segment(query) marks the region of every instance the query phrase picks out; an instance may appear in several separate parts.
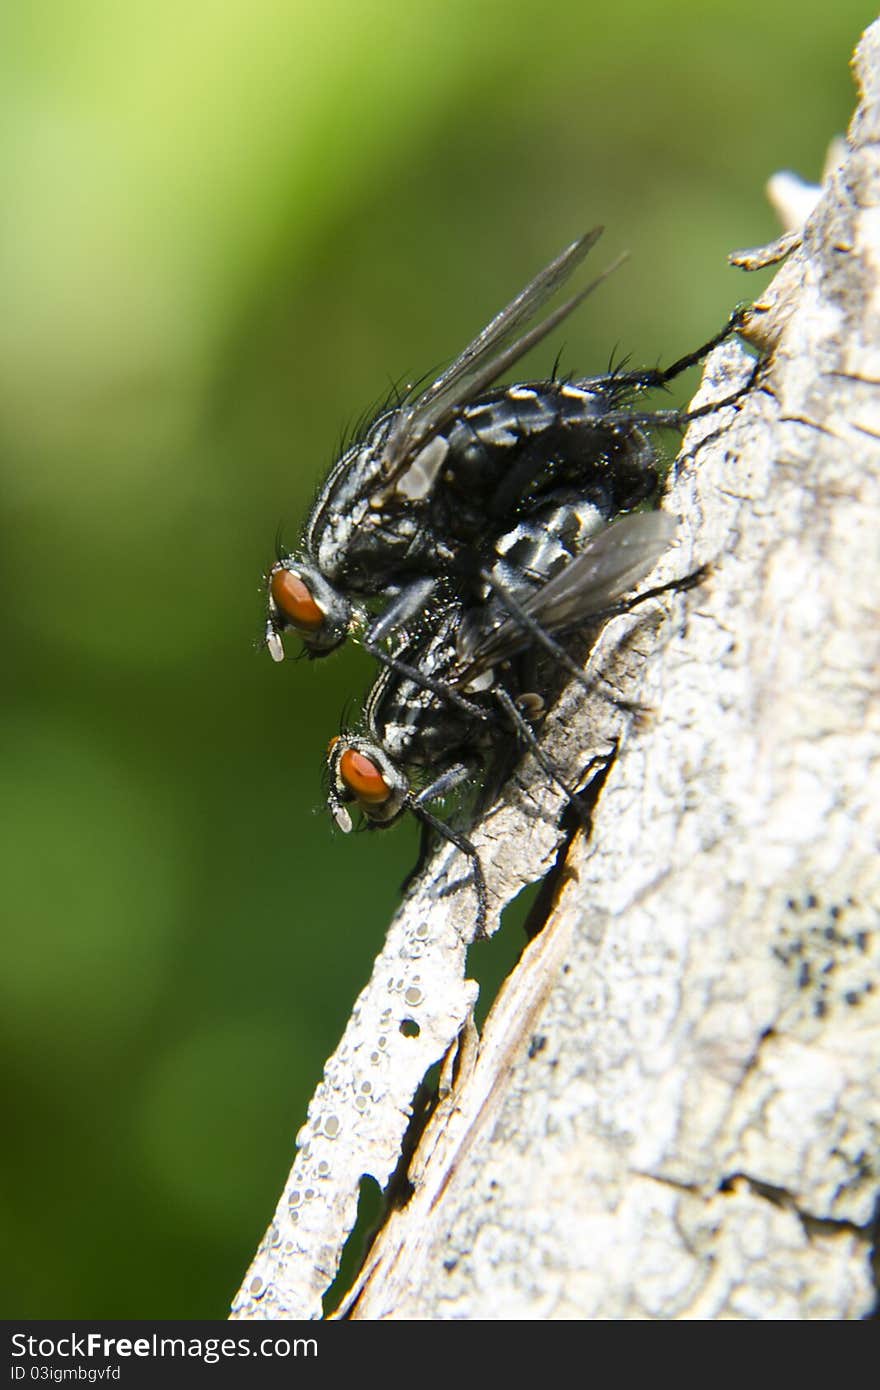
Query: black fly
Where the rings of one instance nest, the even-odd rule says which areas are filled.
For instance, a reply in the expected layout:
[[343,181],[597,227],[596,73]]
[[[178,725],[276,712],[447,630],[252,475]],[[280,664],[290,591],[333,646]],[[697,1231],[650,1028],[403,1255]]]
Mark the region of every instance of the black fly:
[[[574,500],[519,526],[496,544],[508,599],[515,594],[516,615],[492,593],[482,604],[464,611],[453,601],[443,605],[417,635],[397,647],[398,667],[381,672],[366,701],[362,733],[344,733],[332,740],[327,754],[329,808],[341,830],[352,829],[349,805],[356,805],[371,828],[390,826],[407,810],[420,821],[423,831],[422,851],[415,872],[422,866],[432,834],[451,842],[470,859],[477,898],[477,936],[485,932],[487,893],[482,867],[471,841],[430,809],[437,802],[488,773],[496,786],[518,747],[529,746],[548,776],[578,810],[578,800],[542,753],[533,728],[545,714],[544,679],[539,674],[540,647],[528,629],[531,622],[549,637],[600,625],[608,616],[632,607],[649,595],[622,601],[667,548],[676,524],[663,512],[634,514],[598,530],[589,509]],[[532,549],[531,564],[511,570],[505,556],[515,547]]]
[[[626,372],[569,381],[554,379],[491,389],[495,380],[549,334],[605,278],[603,274],[530,328],[524,328],[581,263],[600,235],[599,227],[574,242],[537,275],[426,390],[382,413],[331,469],[307,520],[298,552],[280,558],[267,575],[268,607],[265,640],[273,660],[282,661],[284,630],[294,629],[311,656],[326,654],[359,630],[363,647],[385,664],[394,664],[385,643],[408,628],[449,593],[465,608],[483,601],[492,582],[502,602],[506,579],[488,576],[496,562],[495,539],[514,531],[518,523],[573,492],[604,523],[654,498],[658,485],[657,458],[646,427],[680,427],[691,417],[677,411],[635,412],[632,399],[640,391],[662,387],[736,329],[734,318],[719,335],[666,369]],[[366,604],[384,599],[384,609],[374,616]]]

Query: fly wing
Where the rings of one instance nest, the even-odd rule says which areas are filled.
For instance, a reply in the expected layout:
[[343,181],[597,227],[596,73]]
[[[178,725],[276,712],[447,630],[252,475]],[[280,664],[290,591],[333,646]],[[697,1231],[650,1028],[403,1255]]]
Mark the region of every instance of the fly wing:
[[412,402],[401,407],[387,440],[383,453],[383,475],[386,483],[391,482],[404,470],[408,461],[446,422],[454,411],[484,390],[567,317],[620,263],[622,257],[582,290],[513,342],[508,341],[518,328],[531,319],[571,275],[595,244],[604,229],[596,227],[566,248],[528,284],[512,302],[502,309],[449,367]]
[[[527,616],[547,633],[559,633],[583,626],[606,613],[650,571],[673,538],[677,521],[667,513],[659,511],[625,516],[589,539],[573,560],[553,578],[521,600],[519,606]],[[529,629],[512,614],[489,632],[469,629],[465,649],[458,653],[464,668],[459,683],[468,685],[481,673],[530,645]]]

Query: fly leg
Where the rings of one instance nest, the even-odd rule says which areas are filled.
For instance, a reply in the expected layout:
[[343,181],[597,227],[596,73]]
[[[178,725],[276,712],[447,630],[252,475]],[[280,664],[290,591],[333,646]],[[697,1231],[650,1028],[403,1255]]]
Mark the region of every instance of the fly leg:
[[[561,644],[529,613],[512,593],[498,584],[489,571],[483,570],[480,577],[494,593],[500,604],[534,641],[541,646],[590,694],[595,691],[595,681],[589,678]],[[613,617],[631,611],[644,602],[665,592],[687,590],[702,581],[708,571],[705,566],[683,579],[675,579],[647,590],[642,593],[590,613],[581,626],[586,627],[601,624]],[[612,702],[630,713],[639,709],[630,702],[616,700]]]
[[417,865],[406,881],[406,887],[424,865],[428,851],[428,843],[431,832],[451,843],[470,860],[474,887],[477,899],[477,911],[474,939],[485,939],[488,907],[488,896],[484,873],[477,851],[469,839],[427,810],[427,803],[441,798],[473,776],[475,768],[464,761],[449,768],[419,793],[408,800],[409,808],[422,824],[423,834]]
[[694,351],[684,355],[668,367],[660,370],[661,385],[664,385],[685,371],[703,361],[713,350],[739,331],[747,319],[750,307],[743,305],[734,310],[723,329]]
[[707,403],[692,410],[678,410],[674,409],[640,412],[624,409],[609,412],[597,417],[591,422],[598,428],[608,428],[636,426],[646,428],[659,428],[683,430],[693,421],[712,414],[724,408],[738,403],[753,387],[763,366],[762,360],[757,358],[746,382],[727,397]]
[[495,689],[494,693],[499,703],[514,726],[518,735],[531,751],[539,765],[551,781],[562,790],[567,803],[585,826],[589,820],[589,811],[576,792],[572,792],[541,748],[537,738],[530,724],[504,687],[500,686]]
[[422,614],[432,598],[438,586],[438,579],[433,576],[426,576],[409,583],[399,591],[379,615],[370,623],[365,635],[365,641],[373,645],[383,640]]
[[449,683],[432,676],[418,667],[411,665],[388,653],[382,644],[387,638],[423,613],[434,596],[439,582],[435,577],[424,577],[407,585],[369,626],[361,641],[364,650],[383,665],[458,708],[469,717],[484,722],[487,718],[486,712],[453,688]]
[[441,699],[455,706],[470,717],[481,722],[486,722],[490,719],[487,711],[462,695],[450,683],[430,676],[426,671],[405,662],[364,640],[362,644],[365,651],[387,667],[421,687],[430,691]]
[[416,808],[424,801],[439,800],[466,780],[475,770],[464,763],[459,763],[438,776],[428,787],[409,799],[410,808],[420,821],[421,836],[417,862],[401,884],[401,891],[405,892],[424,867],[430,852],[431,831],[434,827]]
[[731,314],[724,328],[696,349],[682,356],[666,368],[645,369],[621,373],[615,377],[615,384],[620,384],[624,389],[639,390],[643,389],[648,390],[660,389],[685,371],[703,361],[714,349],[740,330],[744,323],[748,312],[747,307],[740,307]]

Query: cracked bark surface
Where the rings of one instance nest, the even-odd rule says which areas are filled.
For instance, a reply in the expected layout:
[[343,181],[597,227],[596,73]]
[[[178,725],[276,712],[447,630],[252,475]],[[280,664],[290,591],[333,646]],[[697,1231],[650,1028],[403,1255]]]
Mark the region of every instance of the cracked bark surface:
[[[678,545],[650,579],[653,584],[711,563],[709,578],[693,591],[667,596],[609,624],[589,660],[608,682],[651,713],[627,718],[601,697],[568,690],[547,722],[544,750],[575,778],[594,753],[618,747],[587,838],[579,833],[565,859],[547,921],[502,989],[479,1041],[466,1023],[475,988],[464,976],[474,903],[462,857],[446,848],[405,903],[310,1109],[299,1153],[274,1220],[235,1304],[236,1317],[316,1316],[356,1212],[358,1178],[369,1172],[384,1186],[395,1166],[417,1082],[459,1037],[459,1053],[408,1170],[413,1196],[387,1219],[340,1313],[361,1318],[861,1317],[877,1299],[870,1255],[877,1213],[880,1116],[880,798],[877,791],[880,552],[880,24],[867,31],[856,58],[861,97],[846,149],[751,324],[769,354],[758,385],[736,405],[691,426],[663,505],[682,519]],[[559,846],[558,797],[527,758],[502,802],[473,834],[497,909],[550,867]],[[748,377],[752,359],[734,342],[712,355],[696,404],[724,398]]]

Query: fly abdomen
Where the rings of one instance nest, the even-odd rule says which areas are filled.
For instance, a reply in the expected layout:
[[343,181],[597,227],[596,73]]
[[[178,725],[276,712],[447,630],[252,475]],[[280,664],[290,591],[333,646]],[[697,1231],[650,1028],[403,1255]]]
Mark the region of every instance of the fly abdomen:
[[[520,582],[524,589],[546,583],[580,552],[588,538],[603,529],[608,520],[606,511],[593,497],[574,494],[570,489],[559,493],[552,502],[534,514],[523,518],[515,527],[497,539],[494,547],[496,555],[520,576]],[[503,581],[499,572],[499,583]]]
[[575,485],[582,496],[590,493],[606,519],[651,497],[657,485],[654,447],[643,431],[634,426],[606,425],[602,419],[616,403],[613,392],[594,385],[552,381],[511,387],[463,408],[447,436],[447,449],[442,476],[444,485],[435,494],[437,507],[448,506],[450,514],[442,521],[462,533],[469,526],[474,535],[484,533],[487,522],[497,528],[531,509],[563,484]]
[[[455,491],[467,495],[476,489],[484,503],[490,503],[498,485],[520,451],[533,452],[528,447],[531,442],[544,441],[562,422],[554,383],[545,384],[516,386],[489,395],[463,408],[448,434],[449,450],[443,477]],[[532,473],[544,450],[537,449],[530,468]]]

